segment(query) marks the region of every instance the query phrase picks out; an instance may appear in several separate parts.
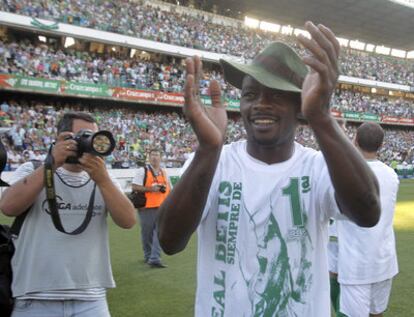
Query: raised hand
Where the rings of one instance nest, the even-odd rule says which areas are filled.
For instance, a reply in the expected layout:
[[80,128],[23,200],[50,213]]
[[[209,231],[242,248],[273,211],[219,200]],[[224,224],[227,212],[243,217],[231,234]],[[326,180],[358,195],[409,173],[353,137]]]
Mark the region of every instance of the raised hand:
[[227,113],[221,101],[221,92],[219,84],[216,80],[211,80],[209,89],[212,105],[211,107],[206,107],[202,105],[199,94],[199,82],[202,75],[202,63],[199,57],[195,56],[196,57],[186,59],[186,69],[187,73],[186,78],[186,82],[184,88],[184,96],[185,100],[184,107],[184,113],[191,125],[198,139],[200,147],[207,149],[221,147],[224,143],[227,124]]
[[338,58],[340,50],[340,45],[332,31],[328,28],[320,24],[316,26],[311,22],[306,22],[305,27],[307,31],[311,34],[311,40],[301,35],[298,37],[298,41],[308,50],[310,54],[302,59],[305,64],[309,66],[311,70],[306,77],[303,84],[301,93],[302,101],[301,109],[303,114],[308,121],[321,116],[329,114],[329,105],[332,93],[334,92],[339,75],[338,64]]

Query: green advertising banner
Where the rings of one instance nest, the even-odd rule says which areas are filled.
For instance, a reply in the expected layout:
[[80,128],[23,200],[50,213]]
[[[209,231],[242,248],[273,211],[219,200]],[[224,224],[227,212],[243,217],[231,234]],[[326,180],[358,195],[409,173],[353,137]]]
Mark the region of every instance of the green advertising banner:
[[374,114],[367,113],[353,112],[348,111],[344,111],[343,113],[343,117],[347,119],[352,119],[362,121],[370,121],[379,122],[381,121],[379,116]]
[[80,95],[94,96],[101,97],[112,97],[113,90],[108,87],[109,86],[103,85],[93,84],[77,82],[71,82],[73,81],[69,82],[63,82],[62,87],[62,93]]
[[238,109],[240,108],[239,104],[239,100],[227,99],[227,107],[231,109]]
[[349,119],[361,120],[360,113],[356,112],[352,112],[344,111],[343,114],[344,118]]
[[[229,99],[225,99],[224,102],[228,109],[234,109],[238,110],[239,108],[239,101],[237,100]],[[211,100],[209,96],[200,96],[200,98],[203,104],[209,106],[211,106]]]
[[367,113],[362,113],[362,120],[367,121],[369,121],[380,122],[380,117],[378,115]]
[[[0,74],[0,89],[6,89],[17,90],[21,89],[36,92],[43,92],[58,95],[60,94],[93,97],[99,97],[110,98],[114,100],[124,100],[147,104],[152,104],[171,105],[181,107],[184,105],[184,98],[182,93],[178,92],[167,92],[155,90],[140,90],[131,88],[119,87],[110,87],[106,85],[102,85],[90,83],[74,82],[69,82],[62,80],[54,80],[30,77],[11,75],[13,74]],[[337,118],[341,118],[348,119],[352,121],[371,121],[390,124],[396,124],[408,126],[414,126],[414,117],[409,118],[405,118],[389,116],[384,115],[380,116],[375,114],[352,111],[347,111],[331,110],[332,115]],[[223,101],[227,109],[233,111],[239,111],[239,100],[231,99],[225,99]],[[210,96],[203,95],[199,97],[204,105],[211,106],[211,101]]]
[[209,106],[211,106],[211,98],[208,96],[200,96],[200,99],[203,104]]
[[15,76],[13,79],[14,81],[12,87],[14,88],[21,89],[25,89],[44,92],[54,93],[58,93],[60,90],[60,81],[56,80],[51,80],[39,78],[35,78]]

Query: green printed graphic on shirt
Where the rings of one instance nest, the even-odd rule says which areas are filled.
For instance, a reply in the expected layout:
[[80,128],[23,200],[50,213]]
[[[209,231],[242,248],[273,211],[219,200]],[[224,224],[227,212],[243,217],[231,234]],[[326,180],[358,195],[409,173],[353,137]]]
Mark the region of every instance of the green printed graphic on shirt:
[[219,195],[217,220],[216,229],[215,259],[227,264],[234,264],[237,245],[236,246],[237,239],[239,216],[242,193],[242,184],[238,182],[230,183],[232,182],[222,181],[219,186]]
[[[237,239],[239,216],[242,194],[242,184],[239,182],[234,182],[222,181],[219,186],[218,211],[216,225],[216,234],[215,257],[216,260],[224,264],[235,265],[235,256],[237,252]],[[211,316],[213,317],[224,316],[225,306],[225,286],[226,272],[221,270],[214,275],[213,305],[211,311]]]
[[[304,235],[299,239],[300,257],[296,267],[294,269],[289,261],[290,256],[287,245],[289,243],[283,238],[277,221],[272,212],[268,219],[267,227],[263,235],[259,237],[257,258],[259,265],[259,271],[249,280],[245,280],[249,290],[253,316],[290,316],[291,311],[290,306],[295,302],[304,302],[304,295],[309,288],[312,281],[312,277],[310,273],[311,263],[306,259],[308,251],[309,237]],[[304,215],[304,222],[306,226],[307,219]]]
[[[288,186],[282,188],[282,198],[288,198],[292,216],[292,229],[288,230],[285,238],[273,213],[279,213],[276,206],[269,206],[270,214],[264,232],[258,233],[259,227],[255,222],[252,213],[250,219],[253,224],[258,247],[257,258],[259,269],[250,279],[245,279],[249,292],[252,310],[252,316],[296,316],[291,307],[294,303],[304,303],[306,293],[309,289],[312,282],[311,262],[306,260],[312,244],[306,228],[307,222],[307,217],[303,207],[299,187],[299,178],[291,178]],[[302,177],[301,192],[307,194],[310,190],[309,177]],[[292,259],[288,246],[290,244],[295,244],[292,248],[299,248],[298,259]]]
[[[213,302],[211,310],[211,316],[224,316],[226,299],[226,283],[232,285],[238,281],[226,280],[226,266],[237,264],[246,286],[250,303],[250,312],[245,316],[297,316],[296,305],[306,305],[307,295],[312,283],[311,263],[308,258],[312,248],[312,243],[307,230],[308,218],[304,201],[305,196],[311,191],[311,182],[309,176],[288,179],[287,185],[280,189],[276,199],[272,198],[258,210],[250,211],[242,198],[242,183],[224,181],[219,184],[218,210],[216,228],[215,260],[221,263],[214,275]],[[246,257],[239,256],[243,249],[238,251],[236,241],[241,209],[247,215],[251,237],[255,239],[257,268],[253,273],[246,268]],[[275,215],[288,212],[288,217],[281,216],[286,221],[282,228]],[[265,222],[257,215],[267,215]]]
[[214,317],[224,316],[225,304],[225,278],[226,276],[225,271],[220,270],[219,274],[215,276],[214,277],[214,290],[213,292],[214,304],[211,311],[211,316]]

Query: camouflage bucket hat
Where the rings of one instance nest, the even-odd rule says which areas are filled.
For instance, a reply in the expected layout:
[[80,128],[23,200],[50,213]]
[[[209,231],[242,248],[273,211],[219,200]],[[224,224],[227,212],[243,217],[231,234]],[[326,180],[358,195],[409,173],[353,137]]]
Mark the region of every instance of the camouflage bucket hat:
[[251,76],[261,84],[269,88],[299,93],[301,92],[303,81],[308,72],[307,66],[303,62],[296,52],[289,46],[281,42],[272,42],[253,59],[251,63],[247,64],[243,64],[235,61],[220,59],[220,63],[223,68],[225,78],[229,83],[237,88],[241,89],[243,80],[246,74]]

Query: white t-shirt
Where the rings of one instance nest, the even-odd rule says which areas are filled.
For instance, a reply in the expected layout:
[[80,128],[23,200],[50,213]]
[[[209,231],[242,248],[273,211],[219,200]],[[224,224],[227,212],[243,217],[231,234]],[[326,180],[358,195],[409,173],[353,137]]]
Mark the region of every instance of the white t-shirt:
[[333,273],[338,273],[338,267],[337,263],[338,259],[338,243],[337,224],[337,220],[331,218],[329,222],[328,232],[329,236],[328,249],[328,257],[329,271]]
[[369,284],[379,282],[394,277],[398,272],[398,267],[396,254],[395,239],[393,228],[393,220],[399,183],[396,173],[389,167],[378,160],[367,162],[370,167],[378,179],[380,189],[381,211],[381,216],[377,225],[371,228],[362,228],[349,221],[342,220],[337,222],[339,247],[338,262],[338,279],[340,283],[352,285],[357,284]]
[[[57,300],[96,300],[106,296],[106,289],[102,287],[92,287],[90,288],[58,290],[53,290],[34,292],[20,296],[18,297],[22,299]],[[89,182],[90,178],[88,174],[84,171],[78,173],[69,171],[62,167],[60,167],[55,171],[66,184],[75,188],[80,187],[85,183]],[[13,184],[34,172],[34,165],[30,162],[26,162],[19,167],[13,174],[9,184]],[[117,180],[112,178],[112,180],[118,189],[122,191],[122,187]],[[30,216],[30,211],[25,221],[26,226]],[[78,236],[68,238],[71,239],[79,239]],[[102,259],[103,264],[106,259]],[[103,239],[103,233],[100,239]],[[63,235],[63,237],[69,237],[64,235]],[[38,271],[40,268],[36,268]]]
[[[198,231],[198,260],[197,275],[198,279],[195,314],[200,317],[211,316],[297,316],[318,317],[330,315],[330,293],[327,257],[328,220],[339,212],[334,196],[334,192],[323,156],[318,152],[295,143],[294,155],[285,162],[269,165],[250,156],[246,150],[246,140],[224,146],[212,184]],[[187,161],[184,170],[191,162]]]
[[144,186],[142,185],[146,185],[142,183],[144,182],[145,171],[146,170],[142,167],[138,169],[132,181],[132,184]]

